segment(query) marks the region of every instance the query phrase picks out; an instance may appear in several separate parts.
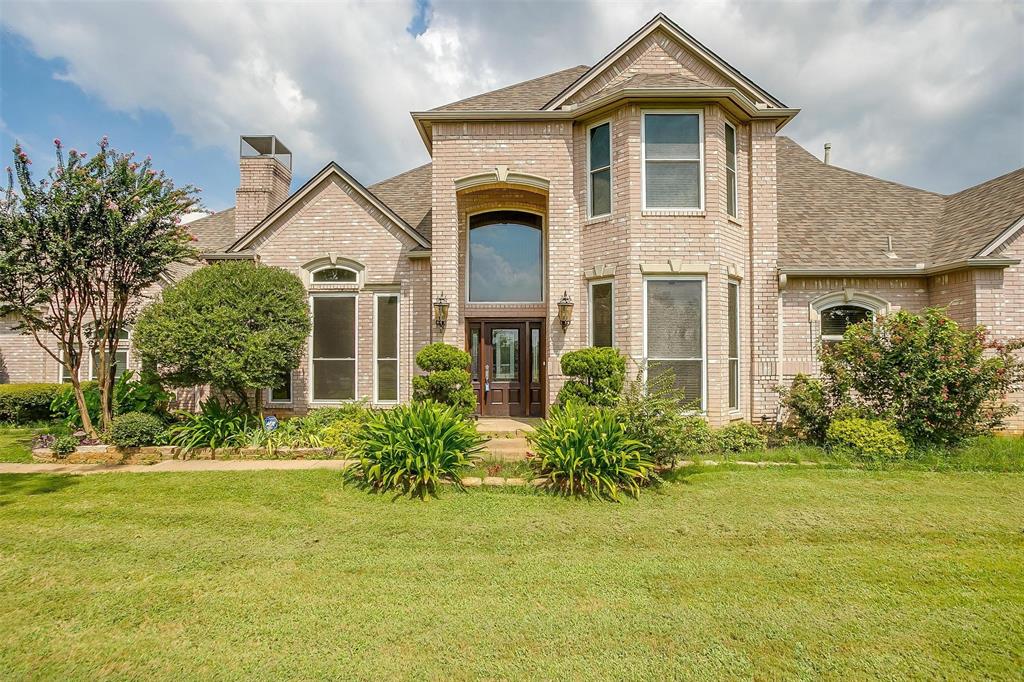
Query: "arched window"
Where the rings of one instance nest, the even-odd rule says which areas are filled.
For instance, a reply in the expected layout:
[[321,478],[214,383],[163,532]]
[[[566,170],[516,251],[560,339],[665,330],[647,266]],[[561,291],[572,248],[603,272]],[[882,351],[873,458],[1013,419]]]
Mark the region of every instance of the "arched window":
[[828,343],[841,341],[845,332],[850,326],[874,319],[874,310],[857,304],[846,304],[829,307],[821,310],[821,338],[824,343]]
[[349,268],[338,266],[331,266],[318,269],[312,273],[312,281],[315,283],[356,283],[358,280],[358,273]]
[[543,233],[541,216],[525,212],[508,210],[477,214],[470,217],[468,244],[469,257],[468,288],[468,300],[475,303],[538,303],[543,301]]

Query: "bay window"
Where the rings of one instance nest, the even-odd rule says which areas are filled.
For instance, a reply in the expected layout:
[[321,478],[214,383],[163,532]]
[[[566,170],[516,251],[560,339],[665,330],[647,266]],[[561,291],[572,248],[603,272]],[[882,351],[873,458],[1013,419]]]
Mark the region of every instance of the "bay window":
[[354,294],[312,295],[313,326],[311,355],[312,401],[339,401],[356,399],[356,299]]
[[642,127],[643,208],[654,210],[699,210],[703,208],[703,123],[701,112],[659,112],[644,112]]
[[644,356],[649,381],[671,371],[674,388],[683,390],[683,403],[698,403],[704,410],[705,344],[704,278],[700,277],[658,277],[645,279],[644,312],[645,325]]

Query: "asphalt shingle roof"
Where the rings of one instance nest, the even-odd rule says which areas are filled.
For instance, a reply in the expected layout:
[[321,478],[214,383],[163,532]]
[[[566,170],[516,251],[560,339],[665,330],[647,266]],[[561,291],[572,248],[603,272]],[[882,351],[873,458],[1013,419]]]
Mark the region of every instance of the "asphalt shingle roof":
[[580,65],[485,93],[435,108],[431,111],[537,111],[542,109],[549,101],[568,87],[588,71],[589,67]]
[[932,256],[934,261],[939,262],[961,260],[975,255],[1024,215],[1024,168],[1022,168],[947,197],[942,220],[936,231]]
[[430,242],[432,233],[431,215],[432,211],[432,164],[428,163],[372,185],[367,188],[425,238]]

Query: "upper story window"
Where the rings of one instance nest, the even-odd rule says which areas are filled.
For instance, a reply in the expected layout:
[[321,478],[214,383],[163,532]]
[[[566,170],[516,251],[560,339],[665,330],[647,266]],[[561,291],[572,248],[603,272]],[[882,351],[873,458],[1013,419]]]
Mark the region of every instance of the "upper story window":
[[315,283],[356,283],[358,280],[358,273],[351,269],[338,266],[320,268],[312,273],[312,281]]
[[845,331],[852,325],[875,319],[871,309],[857,305],[839,305],[820,310],[822,342],[829,343],[842,341]]
[[644,112],[642,131],[643,180],[644,209],[663,210],[699,210],[703,208],[703,126],[702,115],[699,111],[685,112],[659,112]]
[[491,211],[469,217],[468,300],[473,303],[543,303],[543,240],[542,219],[540,215],[519,211]]
[[725,126],[726,171],[727,212],[729,216],[736,218],[738,214],[737,166],[736,161],[736,128],[726,121]]
[[589,213],[590,217],[597,217],[611,214],[611,156],[610,121],[588,128],[588,163]]

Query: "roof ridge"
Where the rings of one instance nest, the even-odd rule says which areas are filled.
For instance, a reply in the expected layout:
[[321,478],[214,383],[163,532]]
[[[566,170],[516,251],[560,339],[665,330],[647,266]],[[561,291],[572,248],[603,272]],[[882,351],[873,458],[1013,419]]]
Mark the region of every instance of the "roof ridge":
[[999,181],[1018,172],[1024,171],[1024,166],[1015,169],[1007,172],[1000,175],[970,186],[953,193],[945,196],[950,199],[965,193]]
[[502,92],[512,88],[522,86],[529,83],[577,69],[590,69],[590,67],[582,64],[566,68],[514,83],[492,90],[476,94],[453,102],[445,103],[428,111],[439,111],[484,96]]

